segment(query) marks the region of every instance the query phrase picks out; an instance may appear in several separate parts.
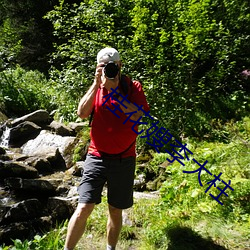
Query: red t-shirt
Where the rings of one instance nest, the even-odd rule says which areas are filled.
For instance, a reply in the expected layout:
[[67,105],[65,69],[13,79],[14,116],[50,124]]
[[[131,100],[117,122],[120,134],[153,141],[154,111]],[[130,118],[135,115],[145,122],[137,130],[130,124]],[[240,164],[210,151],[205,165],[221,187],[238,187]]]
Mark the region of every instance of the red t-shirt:
[[[129,148],[130,149],[123,153],[121,157],[136,156],[135,147],[135,143],[137,135],[132,129],[133,123],[128,120],[124,125],[123,123],[127,119],[127,115],[117,109],[115,112],[120,118],[119,118],[108,109],[107,106],[112,110],[116,109],[112,104],[118,105],[120,104],[111,98],[102,106],[102,105],[107,99],[102,97],[109,94],[107,88],[99,88],[96,95],[95,99],[94,108],[94,115],[90,132],[91,140],[88,152],[93,155],[101,157],[100,152],[103,152],[109,154],[118,154],[124,151]],[[149,106],[146,100],[141,84],[137,81],[133,81],[132,88],[128,92],[128,99],[131,103],[135,103],[138,105],[143,105],[145,111],[149,111]],[[135,126],[135,130],[138,131],[138,126],[139,125]],[[128,84],[130,88],[129,82]]]

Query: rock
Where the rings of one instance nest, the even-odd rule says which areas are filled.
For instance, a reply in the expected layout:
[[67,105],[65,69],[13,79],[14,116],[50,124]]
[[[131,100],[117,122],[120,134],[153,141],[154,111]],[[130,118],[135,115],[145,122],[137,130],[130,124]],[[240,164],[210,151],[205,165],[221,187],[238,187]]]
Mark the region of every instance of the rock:
[[48,126],[51,127],[52,131],[53,131],[58,135],[64,136],[68,136],[75,135],[74,131],[70,128],[63,124],[55,121],[52,121],[50,125]]
[[80,161],[76,162],[74,166],[65,171],[66,176],[67,175],[71,175],[81,177],[82,175],[82,174],[84,167],[84,161]]
[[8,225],[4,225],[0,227],[0,242],[2,242],[8,245],[13,243],[12,239],[18,239],[23,240],[29,238],[30,238],[31,235],[34,234],[33,230],[31,226],[28,222],[15,222],[17,223],[12,223]]
[[73,150],[77,141],[76,137],[66,136],[63,137],[59,135],[54,134],[48,131],[42,130],[38,136],[33,140],[28,141],[25,145],[23,145],[21,149],[23,153],[30,156],[45,155],[45,153],[50,152],[48,151],[55,152],[57,148],[60,152],[66,163],[67,168],[71,167],[73,165],[72,160],[73,154]]
[[5,185],[7,185],[11,190],[20,191],[25,191],[24,196],[42,196],[40,195],[52,196],[56,194],[56,189],[59,184],[57,180],[50,180],[52,181],[37,179],[30,179],[12,178],[9,178],[5,179]]
[[74,207],[72,204],[72,199],[65,198],[61,197],[50,197],[48,200],[47,207],[50,212],[51,216],[56,220],[61,221],[70,218],[74,211]]
[[26,221],[32,218],[40,217],[42,213],[41,211],[43,210],[40,201],[36,199],[30,199],[23,201],[11,206],[10,208],[4,216],[2,217],[1,224],[5,224],[9,223],[16,222]]
[[135,178],[134,182],[134,186],[135,190],[140,191],[140,190],[144,190],[146,186],[146,178],[144,174],[140,174]]
[[[0,111],[0,124],[4,123],[7,119],[8,121],[8,118],[5,114]],[[1,132],[0,135],[1,137]]]
[[68,124],[69,128],[73,130],[74,131],[76,132],[74,133],[79,133],[84,127],[88,127],[88,121],[86,122],[79,122],[81,123],[77,122],[79,123],[75,122],[71,122]]
[[74,197],[78,198],[79,197],[77,189],[77,186],[72,186],[74,187],[70,187],[70,189],[69,189],[67,197],[70,198]]
[[4,148],[0,147],[0,155],[2,155],[6,154],[6,150]]
[[35,231],[36,233],[42,231],[43,235],[45,231],[50,231],[51,229],[55,224],[54,222],[53,224],[53,220],[51,216],[50,215],[48,216],[43,216],[39,218],[37,218],[32,221],[32,227]]
[[43,156],[45,156],[48,161],[53,169],[58,169],[56,170],[62,169],[66,169],[66,164],[64,159],[59,151],[59,149],[57,148],[48,149],[46,154],[46,150],[41,152],[44,153],[40,155]]
[[27,121],[32,122],[38,125],[38,126],[42,126],[47,125],[51,122],[51,118],[49,114],[46,110],[38,110],[36,111],[31,113],[16,119],[14,119],[11,123],[13,128],[19,124]]
[[29,157],[24,161],[26,162],[33,167],[40,173],[38,174],[45,174],[52,173],[53,171],[53,169],[48,159],[47,159],[43,157],[42,158],[38,156],[39,157],[33,156],[35,157]]
[[35,123],[27,121],[26,121],[22,123],[21,123],[14,127],[10,130],[9,139],[9,146],[12,147],[19,147],[21,146],[29,140],[33,139],[38,135],[41,130],[41,127],[37,126]]
[[38,172],[36,169],[29,166],[21,162],[11,162],[13,161],[4,162],[0,161],[0,179],[3,179],[9,177],[13,177],[30,178],[34,178],[38,177]]

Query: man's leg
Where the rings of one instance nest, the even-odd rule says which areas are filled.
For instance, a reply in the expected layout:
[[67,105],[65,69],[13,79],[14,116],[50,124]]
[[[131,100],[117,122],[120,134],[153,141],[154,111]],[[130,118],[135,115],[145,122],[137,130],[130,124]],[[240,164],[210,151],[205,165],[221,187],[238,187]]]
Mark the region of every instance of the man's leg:
[[84,232],[87,220],[93,209],[95,205],[94,203],[84,204],[86,203],[79,203],[76,209],[69,222],[65,245],[65,249],[69,250],[73,250],[79,240]]
[[119,209],[109,205],[109,215],[107,225],[107,237],[108,245],[113,247],[114,250],[118,241],[120,232],[122,227],[122,209]]

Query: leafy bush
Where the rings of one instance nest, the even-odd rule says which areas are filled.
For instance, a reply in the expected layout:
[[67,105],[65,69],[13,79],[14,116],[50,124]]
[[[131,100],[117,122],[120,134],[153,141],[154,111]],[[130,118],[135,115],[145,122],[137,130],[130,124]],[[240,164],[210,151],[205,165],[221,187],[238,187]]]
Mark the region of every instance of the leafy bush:
[[49,85],[47,80],[43,74],[37,71],[27,71],[21,68],[20,66],[15,69],[10,69],[0,72],[0,86],[1,84],[0,93],[0,102],[3,104],[6,114],[17,116],[15,115],[22,115],[34,111],[38,109],[45,109],[49,111],[53,110],[57,106],[52,102],[53,98],[53,94],[52,90]]
[[246,81],[240,77],[240,73],[249,66],[249,52],[248,48],[250,24],[249,20],[250,10],[247,0],[232,5],[230,0],[218,1],[203,0],[198,2],[188,1],[163,1],[159,0],[151,1],[99,1],[91,0],[72,5],[63,1],[45,16],[54,24],[54,35],[59,39],[51,62],[55,65],[61,65],[50,72],[54,90],[57,94],[55,101],[60,106],[59,115],[66,120],[75,118],[75,111],[77,103],[92,82],[96,62],[96,53],[104,46],[116,47],[121,53],[124,64],[123,72],[141,81],[151,107],[151,114],[156,117],[172,131],[177,139],[180,135],[201,137],[209,135],[210,139],[218,139],[212,134],[213,128],[211,123],[212,119],[220,119],[222,123],[233,118],[240,119],[250,111],[249,98]]
[[13,239],[13,246],[2,246],[3,248],[0,247],[1,250],[26,250],[30,249],[35,250],[41,250],[45,249],[56,250],[60,250],[63,248],[64,244],[64,239],[66,232],[67,227],[66,227],[68,222],[66,220],[65,222],[57,226],[57,228],[49,232],[44,234],[43,236],[37,235],[35,235],[33,240],[26,240],[22,241],[19,239]]

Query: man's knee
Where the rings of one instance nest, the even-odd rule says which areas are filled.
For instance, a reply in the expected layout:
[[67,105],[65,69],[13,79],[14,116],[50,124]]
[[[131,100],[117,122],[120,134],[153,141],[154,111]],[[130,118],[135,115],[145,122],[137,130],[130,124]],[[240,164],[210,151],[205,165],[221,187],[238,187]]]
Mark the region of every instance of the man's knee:
[[109,205],[109,213],[111,216],[120,217],[122,216],[122,209],[117,208],[113,206]]
[[93,203],[79,203],[75,211],[75,216],[80,219],[87,218],[88,218],[92,211],[93,211],[95,204]]

